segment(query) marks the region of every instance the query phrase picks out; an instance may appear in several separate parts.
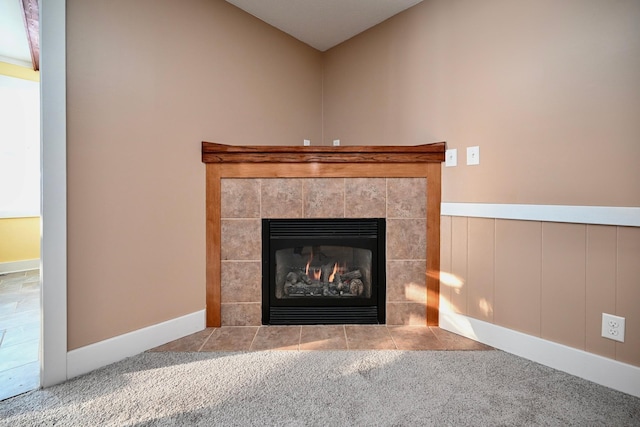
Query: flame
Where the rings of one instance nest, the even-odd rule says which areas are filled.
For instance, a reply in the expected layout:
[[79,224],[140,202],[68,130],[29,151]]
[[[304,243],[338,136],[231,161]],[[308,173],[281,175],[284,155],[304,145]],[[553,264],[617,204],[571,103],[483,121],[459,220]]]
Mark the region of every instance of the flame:
[[333,282],[334,280],[334,278],[338,268],[338,264],[336,263],[335,262],[333,270],[329,277],[329,282]]
[[311,271],[311,275],[309,272],[309,268],[311,261],[310,259],[306,266],[305,270],[305,274],[310,277],[311,277],[316,280],[320,280],[321,274],[321,270],[317,268],[312,268]]

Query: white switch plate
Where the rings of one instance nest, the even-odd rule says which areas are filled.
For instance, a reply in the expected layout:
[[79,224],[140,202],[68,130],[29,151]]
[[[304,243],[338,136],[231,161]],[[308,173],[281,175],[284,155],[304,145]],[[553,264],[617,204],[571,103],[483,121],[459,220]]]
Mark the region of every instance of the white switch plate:
[[333,141],[333,146],[340,146],[340,140],[338,139],[334,140]]
[[457,166],[457,149],[447,149],[445,153],[445,167],[453,167]]
[[467,147],[467,165],[479,165],[480,161],[479,148],[479,146],[474,146],[472,147]]
[[601,335],[606,338],[621,342],[624,342],[625,328],[625,318],[605,313],[602,313],[602,331]]
[[304,140],[303,141],[303,145],[305,146],[309,146],[311,145],[311,141],[306,139]]

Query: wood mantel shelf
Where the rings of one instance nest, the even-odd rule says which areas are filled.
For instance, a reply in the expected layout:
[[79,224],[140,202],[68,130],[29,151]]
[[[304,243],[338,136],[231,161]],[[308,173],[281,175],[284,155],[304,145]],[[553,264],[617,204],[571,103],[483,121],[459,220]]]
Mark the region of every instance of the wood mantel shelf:
[[426,178],[426,238],[428,243],[426,253],[426,323],[430,326],[437,326],[439,321],[440,276],[440,214],[441,192],[441,164],[445,159],[446,142],[410,146],[233,146],[202,141],[202,160],[206,165],[206,320],[208,327],[218,327],[222,325],[221,304],[221,180],[227,178],[388,178],[421,177]]
[[414,146],[278,146],[233,146],[207,142],[202,142],[202,162],[207,163],[424,163],[435,162],[440,163],[445,160],[445,143],[441,142]]

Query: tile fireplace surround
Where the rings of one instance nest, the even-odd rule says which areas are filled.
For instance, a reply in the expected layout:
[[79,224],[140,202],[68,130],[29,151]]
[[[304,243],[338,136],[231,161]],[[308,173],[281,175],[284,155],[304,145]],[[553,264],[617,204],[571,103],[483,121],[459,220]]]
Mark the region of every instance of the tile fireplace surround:
[[424,325],[437,326],[439,297],[440,167],[444,159],[445,143],[414,146],[326,147],[233,146],[202,142],[202,161],[206,163],[207,189],[207,290],[206,294],[207,326],[259,326],[261,322],[261,218],[387,218],[387,288],[386,305],[388,325]]

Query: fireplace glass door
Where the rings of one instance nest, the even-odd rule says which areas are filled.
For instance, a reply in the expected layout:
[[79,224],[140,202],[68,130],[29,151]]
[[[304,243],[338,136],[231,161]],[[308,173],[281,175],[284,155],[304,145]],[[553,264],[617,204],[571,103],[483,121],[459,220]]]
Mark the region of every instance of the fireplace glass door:
[[384,323],[384,294],[385,290],[384,271],[384,219],[288,219],[284,220],[264,219],[263,224],[263,324],[332,324],[355,323]]

